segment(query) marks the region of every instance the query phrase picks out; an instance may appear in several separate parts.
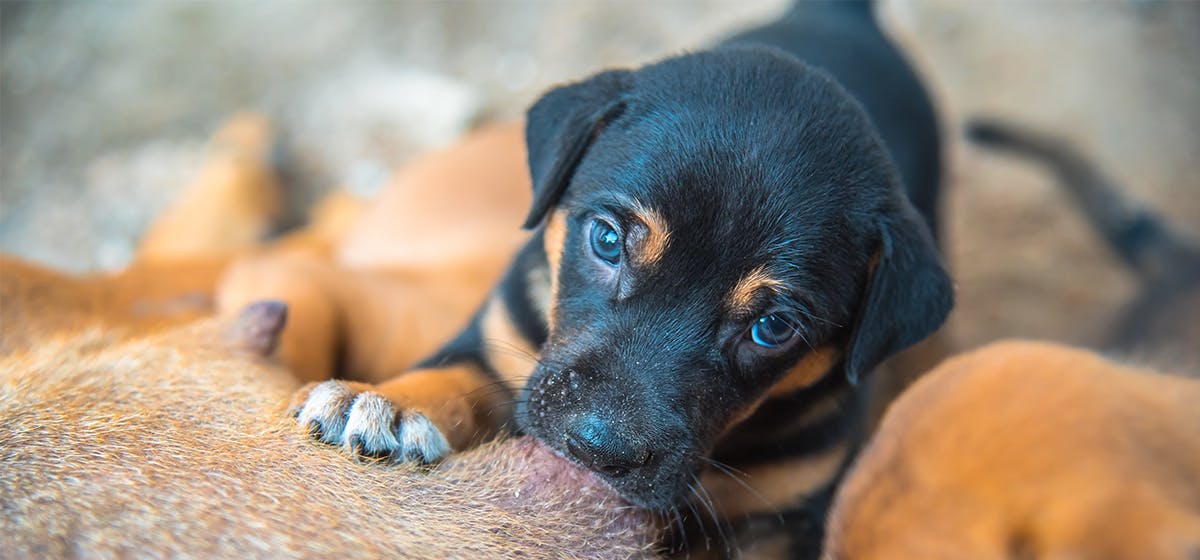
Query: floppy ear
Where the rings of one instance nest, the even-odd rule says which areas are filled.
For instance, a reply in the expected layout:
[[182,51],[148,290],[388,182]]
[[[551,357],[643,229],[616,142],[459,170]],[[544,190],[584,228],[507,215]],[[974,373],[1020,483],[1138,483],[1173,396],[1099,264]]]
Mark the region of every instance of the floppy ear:
[[526,132],[529,165],[533,187],[532,205],[523,227],[531,229],[537,226],[562,195],[570,181],[578,164],[594,139],[607,123],[618,116],[625,106],[621,94],[627,90],[631,81],[631,71],[615,70],[598,74],[584,81],[556,88],[547,93],[533,105],[527,113]]
[[905,207],[895,218],[879,223],[880,242],[877,260],[852,330],[844,364],[846,376],[852,384],[890,356],[922,340],[936,330],[944,321],[953,305],[953,285],[941,264],[938,251],[926,226],[911,208]]

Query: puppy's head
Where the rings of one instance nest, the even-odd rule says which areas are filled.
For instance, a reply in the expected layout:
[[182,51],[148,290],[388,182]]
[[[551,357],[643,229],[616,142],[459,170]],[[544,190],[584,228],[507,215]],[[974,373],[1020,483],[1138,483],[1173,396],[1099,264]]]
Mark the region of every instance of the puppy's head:
[[927,229],[906,201],[885,150],[861,108],[826,75],[772,50],[741,48],[685,55],[634,71],[611,71],[549,92],[528,112],[527,139],[535,194],[527,227],[541,226],[551,272],[550,333],[540,363],[525,390],[520,416],[525,430],[594,469],[634,503],[653,508],[668,507],[682,498],[702,459],[720,435],[771,395],[801,390],[827,375],[860,376],[891,354],[925,337],[942,322],[951,305],[951,289]]

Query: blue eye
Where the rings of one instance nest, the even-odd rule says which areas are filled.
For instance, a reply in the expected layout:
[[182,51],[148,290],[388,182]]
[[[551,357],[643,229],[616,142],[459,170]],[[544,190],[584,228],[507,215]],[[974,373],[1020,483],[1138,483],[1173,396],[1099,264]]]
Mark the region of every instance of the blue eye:
[[592,224],[590,236],[591,247],[597,257],[612,265],[619,264],[622,246],[620,234],[606,221],[599,219],[595,219]]
[[778,347],[790,340],[796,335],[796,329],[786,314],[776,313],[761,317],[751,326],[750,336],[754,343],[764,347],[771,348]]

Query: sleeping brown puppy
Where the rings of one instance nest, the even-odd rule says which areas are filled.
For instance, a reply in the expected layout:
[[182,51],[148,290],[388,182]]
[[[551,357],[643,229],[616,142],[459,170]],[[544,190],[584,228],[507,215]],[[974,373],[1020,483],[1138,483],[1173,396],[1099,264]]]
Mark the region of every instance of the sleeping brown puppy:
[[1128,200],[1120,188],[1061,140],[998,122],[977,122],[970,131],[977,142],[1032,158],[1054,171],[1103,237],[1140,278],[1143,290],[1115,325],[1102,347],[1134,363],[1162,364],[1160,370],[1121,364],[1086,351],[1046,343],[1004,342],[952,359],[926,376],[895,403],[839,493],[828,524],[827,557],[840,559],[1037,558],[1188,559],[1200,558],[1200,380],[1158,371],[1200,374],[1200,348],[1195,333],[1200,320],[1200,247],[1152,212]]
[[1047,343],[1003,342],[951,359],[918,382],[890,408],[879,430],[840,489],[828,524],[827,559],[1030,559],[1034,558],[1127,559],[1195,559],[1200,547],[1200,381],[1115,363],[1090,352]]
[[0,361],[0,505],[0,557],[134,556],[271,557],[523,558],[627,558],[653,555],[654,525],[586,471],[564,460],[527,438],[483,447],[427,472],[411,466],[380,467],[341,460],[336,451],[314,443],[282,410],[299,384],[288,372],[261,359],[275,345],[286,307],[270,302],[251,305],[234,321],[210,321],[116,344],[102,329],[65,341],[50,342]]

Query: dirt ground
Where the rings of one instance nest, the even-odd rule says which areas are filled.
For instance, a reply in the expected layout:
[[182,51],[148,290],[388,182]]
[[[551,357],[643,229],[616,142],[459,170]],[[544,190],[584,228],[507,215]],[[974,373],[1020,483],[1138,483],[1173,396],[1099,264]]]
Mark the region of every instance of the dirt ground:
[[[235,2],[2,2],[0,6],[0,250],[76,271],[117,269],[128,260],[139,233],[196,171],[207,135],[225,116],[242,109],[268,112],[285,132],[293,222],[319,193],[339,184],[367,194],[382,185],[390,169],[416,151],[445,143],[482,118],[516,116],[547,86],[610,66],[633,65],[704,44],[782,10],[782,0],[625,2]],[[1145,200],[1195,232],[1200,222],[1200,3],[1152,0],[1097,2],[881,1],[880,14],[928,79],[941,107],[951,178],[946,186],[947,255],[959,284],[952,333],[963,348],[1006,335],[1086,341],[1134,290],[1133,281],[1106,252],[1051,181],[1027,165],[965,147],[959,132],[963,118],[978,114],[998,115],[1066,134]]]

